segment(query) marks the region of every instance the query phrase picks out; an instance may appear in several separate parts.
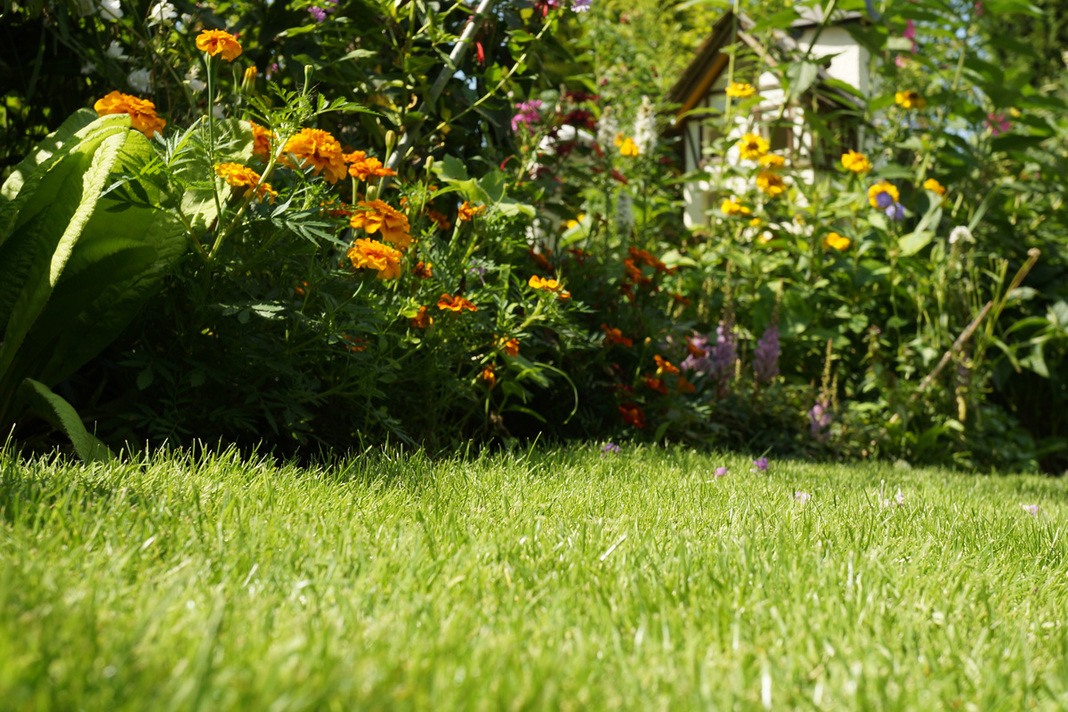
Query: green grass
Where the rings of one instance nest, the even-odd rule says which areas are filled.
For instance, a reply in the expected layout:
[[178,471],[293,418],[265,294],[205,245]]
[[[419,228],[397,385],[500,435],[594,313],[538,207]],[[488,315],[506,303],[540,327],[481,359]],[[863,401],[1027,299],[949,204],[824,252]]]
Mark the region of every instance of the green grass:
[[[170,456],[109,468],[0,459],[0,710],[150,710],[554,709],[812,709],[993,710],[1068,709],[1068,579],[1066,482],[1028,477],[982,477],[870,465],[830,466],[773,461],[767,473],[753,473],[747,460],[701,456],[684,450],[636,450],[605,456],[589,448],[463,461],[375,455],[312,471],[225,456],[201,458]],[[901,487],[905,506],[879,505]],[[1043,509],[1036,518],[1020,508],[1033,502]],[[716,480],[712,470],[723,463],[732,473]],[[805,505],[793,499],[797,489],[812,493]]]

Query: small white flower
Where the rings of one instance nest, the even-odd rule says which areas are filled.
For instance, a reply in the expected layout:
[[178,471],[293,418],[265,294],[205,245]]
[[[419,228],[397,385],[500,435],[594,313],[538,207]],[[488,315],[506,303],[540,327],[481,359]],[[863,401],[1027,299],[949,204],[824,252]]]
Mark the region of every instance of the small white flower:
[[198,68],[194,66],[185,74],[184,82],[192,92],[197,93],[203,91],[206,87],[206,83],[199,79],[199,73]]
[[151,77],[148,69],[138,69],[131,72],[127,78],[128,82],[133,89],[142,94],[151,92]]
[[899,506],[903,506],[905,503],[905,497],[899,487],[894,498],[895,503]]
[[955,244],[960,241],[973,242],[974,238],[968,227],[964,226],[956,226],[950,233],[948,240],[951,245]]
[[634,141],[639,148],[641,154],[649,154],[655,149],[657,141],[656,119],[654,107],[647,96],[643,96],[641,104],[638,110],[634,126]]
[[99,0],[99,10],[101,18],[114,21],[122,18],[124,14],[121,5],[121,0]]
[[91,62],[87,62],[81,66],[80,71],[82,75],[88,75],[93,73],[96,69],[95,63]]
[[633,201],[627,192],[621,192],[616,202],[615,220],[617,229],[620,233],[629,234],[634,224]]
[[613,116],[610,107],[606,107],[602,113],[599,123],[596,140],[603,147],[609,149],[614,146],[614,142],[618,131],[618,125]]
[[124,53],[124,48],[120,42],[113,40],[109,45],[105,53],[109,57],[121,61],[126,61],[129,57]]
[[212,112],[215,119],[221,119],[225,118],[223,108],[221,104],[217,104],[213,106]]
[[160,24],[174,20],[178,15],[177,11],[173,4],[165,0],[161,0],[153,5],[149,11],[147,25],[153,25]]

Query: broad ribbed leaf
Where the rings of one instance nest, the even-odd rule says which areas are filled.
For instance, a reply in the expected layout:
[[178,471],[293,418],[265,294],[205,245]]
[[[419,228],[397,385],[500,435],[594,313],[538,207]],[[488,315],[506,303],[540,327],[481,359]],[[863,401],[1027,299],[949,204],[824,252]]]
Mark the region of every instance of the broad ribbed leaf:
[[88,431],[73,406],[46,386],[39,382],[28,378],[23,381],[20,391],[20,396],[35,414],[61,428],[69,438],[79,458],[85,462],[108,462],[116,458],[106,445]]

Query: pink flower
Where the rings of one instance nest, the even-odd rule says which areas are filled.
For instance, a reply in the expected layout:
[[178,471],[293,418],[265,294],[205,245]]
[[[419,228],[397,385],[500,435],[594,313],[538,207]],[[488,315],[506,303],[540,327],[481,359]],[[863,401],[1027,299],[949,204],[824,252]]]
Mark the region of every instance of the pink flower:
[[1022,504],[1021,506],[1024,511],[1034,517],[1036,517],[1040,514],[1041,510],[1038,504]]
[[998,136],[1008,131],[1011,127],[1011,123],[1006,114],[990,112],[985,121],[986,125],[990,129],[993,136]]
[[794,491],[794,498],[798,503],[803,505],[808,502],[811,498],[811,494],[805,491],[799,491]]
[[726,466],[720,466],[715,469],[714,474],[715,478],[720,478],[728,474],[730,472]]

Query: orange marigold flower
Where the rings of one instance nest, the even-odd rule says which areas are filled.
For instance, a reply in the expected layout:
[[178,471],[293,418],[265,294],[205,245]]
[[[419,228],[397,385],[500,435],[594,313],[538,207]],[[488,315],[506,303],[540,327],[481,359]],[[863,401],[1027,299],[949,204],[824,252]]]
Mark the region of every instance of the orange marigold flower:
[[637,429],[644,429],[646,426],[645,415],[641,408],[633,404],[623,404],[618,407],[619,412],[626,423]]
[[654,361],[657,367],[657,375],[669,374],[672,375],[679,375],[680,372],[678,368],[669,361],[663,358],[659,355],[654,355]]
[[867,172],[872,169],[872,165],[867,157],[863,154],[850,149],[847,153],[842,154],[841,159],[841,163],[844,168],[858,174]]
[[302,297],[306,296],[306,290],[310,284],[306,281],[302,281],[301,284],[295,287],[294,291],[297,295]]
[[350,226],[357,229],[364,229],[369,235],[380,231],[384,240],[404,249],[411,245],[410,227],[408,217],[382,200],[377,199],[372,201],[361,201],[357,204],[360,209],[353,213],[350,219]]
[[364,183],[374,177],[397,176],[396,171],[385,167],[378,158],[368,157],[364,151],[356,151],[351,153],[343,155],[343,160],[349,164],[348,169],[349,175]]
[[225,61],[231,62],[242,54],[242,47],[233,34],[220,30],[203,30],[196,39],[195,43],[197,48],[211,56],[221,55]]
[[758,134],[750,133],[746,133],[742,138],[738,145],[740,158],[747,160],[758,160],[769,151],[770,146],[768,141]]
[[449,230],[452,226],[447,216],[439,211],[432,208],[427,208],[426,214],[439,230]]
[[604,344],[609,345],[618,344],[625,347],[629,347],[633,346],[633,340],[624,336],[619,328],[613,327],[609,327],[605,324],[601,324],[601,328],[605,335]]
[[94,103],[94,108],[99,116],[124,113],[129,115],[132,128],[143,133],[146,137],[151,138],[165,127],[166,121],[158,116],[153,102],[117,91],[113,91]]
[[330,133],[319,129],[306,128],[289,138],[285,145],[284,152],[291,155],[307,165],[312,167],[315,174],[323,173],[326,180],[331,183],[335,183],[346,175],[346,167],[340,144]]
[[520,343],[517,338],[510,338],[508,339],[502,339],[499,344],[502,351],[505,355],[513,358],[519,356]]
[[272,149],[271,145],[275,137],[272,131],[254,122],[249,121],[253,136],[253,154],[265,160],[269,159],[271,155]]
[[355,241],[348,251],[347,255],[356,269],[367,268],[377,270],[377,279],[397,279],[401,274],[400,265],[403,256],[401,252],[383,243],[370,239],[363,238]]
[[786,191],[786,186],[784,181],[778,174],[768,171],[762,171],[757,175],[756,184],[759,189],[770,197],[776,197]]
[[412,271],[413,275],[421,279],[427,279],[433,276],[432,264],[419,260]]
[[412,327],[420,329],[425,329],[434,324],[434,318],[428,314],[428,306],[420,306],[415,316],[410,319],[410,323]]
[[475,217],[484,213],[486,209],[485,205],[472,206],[469,202],[465,201],[458,209],[457,218],[462,222],[471,222]]
[[438,309],[445,311],[460,312],[466,310],[473,312],[477,311],[477,306],[461,295],[451,295],[447,293],[443,293],[437,303]]
[[651,267],[661,272],[666,272],[671,271],[667,268],[666,264],[646,250],[633,247],[629,247],[628,252],[635,261],[640,262]]
[[696,392],[696,387],[687,379],[683,376],[680,375],[676,382],[676,390],[680,393],[691,394]]
[[254,191],[256,197],[262,200],[265,195],[272,203],[278,194],[268,183],[261,183],[261,177],[258,173],[244,165],[236,163],[221,163],[215,165],[214,169],[216,174],[224,179],[229,186],[236,188],[246,188],[244,195]]
[[685,337],[687,352],[695,359],[700,359],[706,357],[708,353],[707,350],[694,345],[692,337]]
[[497,379],[493,365],[486,365],[481,372],[479,378],[487,384],[489,388],[493,388]]
[[643,380],[645,384],[649,389],[661,394],[667,395],[667,389],[661,378],[651,377],[644,377]]

